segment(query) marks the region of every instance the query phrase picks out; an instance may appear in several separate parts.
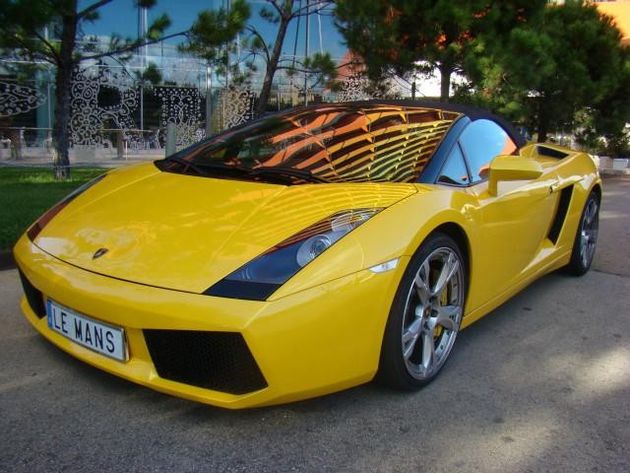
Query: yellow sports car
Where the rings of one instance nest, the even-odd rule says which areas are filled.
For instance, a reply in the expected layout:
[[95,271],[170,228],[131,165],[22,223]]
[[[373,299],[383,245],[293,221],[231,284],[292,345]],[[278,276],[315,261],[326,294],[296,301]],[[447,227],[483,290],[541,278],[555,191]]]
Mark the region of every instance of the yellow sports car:
[[483,111],[443,103],[382,101],[311,106],[273,115],[207,139],[166,159],[111,171],[74,192],[35,222],[17,243],[14,252],[25,292],[21,307],[28,320],[47,339],[74,356],[104,370],[159,391],[218,406],[237,408],[283,403],[325,394],[376,379],[398,389],[417,389],[432,380],[444,366],[459,332],[545,273],[564,267],[578,276],[589,270],[597,241],[601,180],[590,155],[547,144],[526,144],[508,123]]

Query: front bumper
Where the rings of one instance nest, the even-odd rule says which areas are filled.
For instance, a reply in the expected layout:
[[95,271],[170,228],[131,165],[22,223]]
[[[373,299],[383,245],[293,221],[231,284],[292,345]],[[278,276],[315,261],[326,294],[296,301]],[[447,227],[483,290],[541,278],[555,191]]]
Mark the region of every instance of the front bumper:
[[[43,336],[68,353],[88,363],[113,374],[162,392],[209,404],[229,408],[241,408],[289,402],[325,394],[363,383],[372,379],[378,367],[382,337],[390,306],[408,259],[403,257],[395,270],[378,274],[365,270],[273,301],[261,302],[215,297],[146,286],[93,273],[70,265],[42,251],[23,236],[14,249],[15,259],[25,278],[46,297],[96,320],[124,328],[129,352],[129,361],[119,362],[82,347],[48,328],[47,319],[36,314],[25,297],[20,305],[26,317]],[[242,394],[233,394],[166,379],[159,375],[147,345],[145,334],[152,330],[240,333],[266,381],[266,387]]]

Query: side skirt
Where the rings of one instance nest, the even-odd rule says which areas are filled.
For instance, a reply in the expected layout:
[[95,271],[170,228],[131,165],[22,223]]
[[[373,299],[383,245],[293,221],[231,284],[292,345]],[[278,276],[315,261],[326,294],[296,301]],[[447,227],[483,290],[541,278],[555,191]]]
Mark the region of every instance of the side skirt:
[[507,301],[539,278],[564,266],[569,262],[570,252],[565,252],[560,255],[555,257],[536,270],[525,276],[518,282],[488,302],[467,314],[466,313],[462,320],[461,328],[462,330],[483,317]]

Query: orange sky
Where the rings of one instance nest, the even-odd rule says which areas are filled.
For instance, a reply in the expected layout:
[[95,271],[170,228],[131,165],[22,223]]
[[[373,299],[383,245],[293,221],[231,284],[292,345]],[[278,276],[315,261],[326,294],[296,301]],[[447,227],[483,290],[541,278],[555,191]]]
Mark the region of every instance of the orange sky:
[[622,33],[623,38],[621,44],[630,45],[630,2],[618,2],[602,2],[596,4],[599,11],[612,17],[615,19],[615,23]]

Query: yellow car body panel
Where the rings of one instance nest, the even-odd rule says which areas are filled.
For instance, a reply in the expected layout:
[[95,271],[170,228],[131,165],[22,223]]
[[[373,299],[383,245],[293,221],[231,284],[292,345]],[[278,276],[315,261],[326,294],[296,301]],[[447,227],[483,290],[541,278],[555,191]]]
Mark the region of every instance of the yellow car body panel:
[[[520,154],[539,161],[544,171],[540,177],[532,181],[500,182],[498,195],[494,198],[488,190],[488,182],[481,183],[468,189],[479,206],[476,210],[480,215],[476,224],[470,230],[471,237],[477,241],[471,264],[470,285],[462,327],[466,327],[504,302],[538,277],[564,266],[569,262],[578,225],[587,198],[595,186],[601,186],[601,180],[594,161],[587,155],[564,148],[554,147],[568,155],[562,160],[540,156],[535,151],[537,145],[529,145],[521,150]],[[558,210],[561,189],[568,185],[573,185],[573,191],[565,219],[556,242],[551,242],[548,237],[553,216]]]
[[[44,228],[35,241],[37,247],[69,263],[87,270],[134,282],[191,292],[201,292],[248,261],[265,252],[274,245],[316,222],[337,212],[349,209],[386,207],[416,192],[413,184],[344,184],[289,186],[182,175],[158,171],[150,162],[130,169],[131,179],[120,172],[103,180],[89,195],[80,195]],[[102,247],[111,249],[104,257],[95,260],[91,257],[97,249]],[[112,181],[117,183],[120,175],[125,184],[112,191]],[[353,272],[342,266],[338,277]]]
[[[15,261],[27,280],[45,297],[93,319],[124,328],[130,358],[123,362],[112,360],[77,344],[49,329],[45,316],[37,315],[25,298],[21,306],[28,319],[41,334],[68,353],[104,370],[159,391],[218,406],[240,408],[287,402],[325,394],[369,381],[377,372],[383,335],[392,302],[409,261],[425,239],[438,229],[457,237],[466,256],[469,282],[462,327],[468,326],[540,276],[568,263],[586,196],[601,182],[593,161],[586,155],[565,150],[563,160],[540,156],[532,144],[521,150],[521,158],[535,160],[543,171],[539,177],[525,181],[498,181],[496,194],[489,190],[488,180],[469,187],[391,183],[320,184],[289,186],[179,175],[161,172],[149,164],[112,172],[91,190],[76,198],[31,241],[25,234],[14,247]],[[161,378],[152,361],[143,332],[150,329],[234,332],[242,334],[268,386],[245,394],[231,394]],[[309,225],[342,210],[365,208],[383,209],[294,275],[264,302],[205,295],[203,291],[233,271]],[[558,209],[563,188],[574,186],[563,226],[552,242],[550,223]],[[395,259],[398,263],[393,270],[376,273],[369,268]],[[93,259],[94,252],[101,247],[112,249],[101,258]]]
[[[272,302],[262,302],[213,297],[134,284],[82,270],[49,255],[22,236],[15,248],[17,263],[31,283],[54,301],[90,317],[125,329],[130,359],[124,362],[113,360],[72,342],[48,327],[46,317],[38,318],[25,299],[21,306],[27,318],[39,332],[56,345],[74,356],[111,373],[166,393],[227,408],[239,408],[287,402],[328,393],[369,381],[376,371],[385,319],[382,314],[387,312],[406,262],[404,257],[396,271],[379,274],[364,270]],[[242,333],[269,386],[253,393],[233,395],[160,378],[154,367],[141,331],[153,328],[180,330],[223,331]]]

